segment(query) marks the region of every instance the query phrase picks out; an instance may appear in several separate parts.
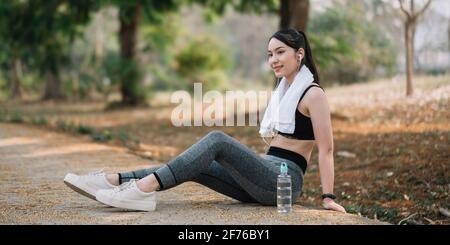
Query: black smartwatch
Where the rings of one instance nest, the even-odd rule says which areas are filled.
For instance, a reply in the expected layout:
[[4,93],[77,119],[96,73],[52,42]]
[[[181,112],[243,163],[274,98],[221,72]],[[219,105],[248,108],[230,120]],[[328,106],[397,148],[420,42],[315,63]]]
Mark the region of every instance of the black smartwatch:
[[328,193],[324,193],[326,194],[321,195],[322,200],[326,198],[330,198],[334,200],[336,199],[336,196],[334,194]]

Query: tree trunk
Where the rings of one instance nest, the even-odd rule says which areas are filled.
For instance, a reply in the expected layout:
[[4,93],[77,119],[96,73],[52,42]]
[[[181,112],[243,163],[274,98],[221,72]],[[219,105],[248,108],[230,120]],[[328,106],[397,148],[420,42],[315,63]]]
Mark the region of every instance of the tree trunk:
[[[139,3],[132,7],[125,6],[121,7],[120,12],[120,48],[122,61],[126,64],[132,65],[136,57],[137,35],[137,31],[139,23],[141,12],[141,6]],[[140,95],[138,94],[143,92],[139,88],[143,85],[141,85],[139,80],[128,77],[123,77],[121,83],[122,104],[131,105],[136,105],[145,103],[145,96]]]
[[295,28],[293,29],[304,31],[306,30],[309,14],[309,7],[310,5],[309,0],[280,0],[280,9],[279,13],[280,17],[280,26],[279,24],[280,29]]
[[448,48],[449,53],[448,51],[449,55],[450,53],[450,21],[449,19],[448,32],[448,42],[449,48],[448,46],[449,50]]
[[406,95],[410,97],[413,93],[413,87],[412,83],[413,75],[413,58],[414,56],[413,43],[412,39],[414,38],[413,33],[414,26],[414,22],[410,21],[406,21],[405,24],[405,43],[406,51],[405,49],[406,55],[406,85],[407,89],[406,90]]
[[305,31],[307,27],[307,25],[309,14],[309,9],[310,3],[309,5],[309,0],[299,0],[301,1],[296,0],[292,0],[291,2],[293,11],[291,19],[291,27],[295,28],[297,30]]
[[60,89],[60,82],[58,74],[58,72],[54,70],[50,69],[48,69],[45,74],[46,80],[45,90],[43,98],[43,100],[57,99],[61,99],[64,97]]
[[399,0],[400,8],[404,13],[406,17],[405,24],[405,42],[406,64],[407,88],[406,95],[409,96],[413,94],[413,83],[412,85],[414,66],[414,40],[417,22],[419,17],[425,12],[430,5],[432,1],[428,0],[421,10],[416,12],[415,9],[414,0],[411,0],[409,10],[405,6],[405,0]]
[[21,85],[22,69],[22,65],[20,59],[16,58],[15,58],[12,63],[11,71],[11,75],[10,94],[10,98],[13,99],[17,98],[21,99],[23,94],[22,86]]
[[280,0],[280,5],[279,14],[280,20],[279,29],[282,30],[289,28],[290,24],[290,16],[291,18],[290,9],[290,0]]
[[95,62],[97,67],[100,67],[102,62],[103,54],[104,33],[103,28],[104,23],[103,22],[103,13],[104,12],[100,11],[96,14],[96,25],[95,30],[96,28],[95,39]]

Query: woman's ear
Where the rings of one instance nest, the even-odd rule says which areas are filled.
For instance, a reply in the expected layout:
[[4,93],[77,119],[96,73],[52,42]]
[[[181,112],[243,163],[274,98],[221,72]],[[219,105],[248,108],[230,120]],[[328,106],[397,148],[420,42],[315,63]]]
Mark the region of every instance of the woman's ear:
[[305,53],[305,52],[303,48],[301,48],[297,51],[297,55],[299,58],[303,58]]

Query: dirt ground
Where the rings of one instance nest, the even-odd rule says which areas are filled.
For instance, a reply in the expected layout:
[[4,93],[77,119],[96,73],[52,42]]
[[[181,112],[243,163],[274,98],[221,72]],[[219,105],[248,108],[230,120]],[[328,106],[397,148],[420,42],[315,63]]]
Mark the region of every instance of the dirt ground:
[[32,126],[1,123],[0,128],[0,224],[385,224],[385,223],[351,214],[342,214],[317,208],[309,208],[296,204],[289,215],[278,214],[275,207],[265,207],[254,204],[243,204],[195,183],[186,183],[169,190],[158,193],[158,203],[156,212],[131,212],[109,207],[82,196],[65,186],[62,181],[66,172],[85,173],[107,167],[108,172],[126,171],[160,164],[128,153],[126,148],[93,143],[86,137],[70,135],[43,130]]

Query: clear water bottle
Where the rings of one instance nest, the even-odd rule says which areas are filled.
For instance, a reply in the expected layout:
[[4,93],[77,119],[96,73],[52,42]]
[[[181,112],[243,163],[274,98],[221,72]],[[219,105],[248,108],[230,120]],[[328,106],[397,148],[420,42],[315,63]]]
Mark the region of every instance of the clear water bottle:
[[288,173],[288,168],[286,163],[282,162],[280,166],[280,175],[278,175],[277,182],[277,209],[279,213],[289,213],[292,209],[292,190],[291,177]]

